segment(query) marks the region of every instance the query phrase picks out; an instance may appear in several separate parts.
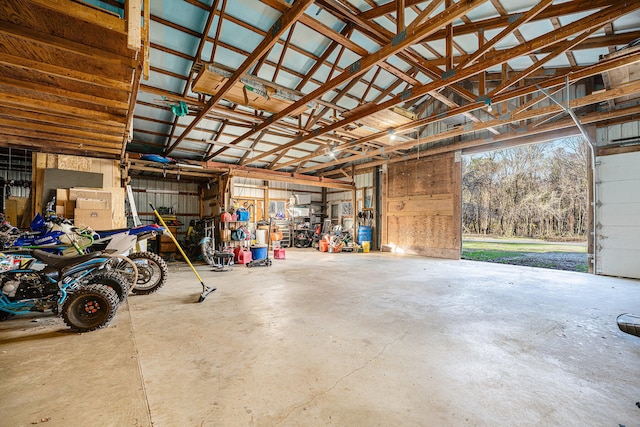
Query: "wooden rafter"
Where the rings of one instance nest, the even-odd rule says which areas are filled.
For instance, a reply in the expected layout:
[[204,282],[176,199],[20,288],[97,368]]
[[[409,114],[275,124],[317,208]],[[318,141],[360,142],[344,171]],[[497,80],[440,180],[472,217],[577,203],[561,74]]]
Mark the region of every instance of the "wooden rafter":
[[[401,94],[388,101],[378,105],[373,105],[368,108],[364,108],[357,113],[350,116],[349,118],[317,130],[314,135],[326,133],[353,122],[374,112],[393,107],[401,102],[419,97],[432,91],[437,90],[483,71],[488,68],[505,63],[511,58],[522,56],[541,48],[555,44],[558,39],[565,39],[591,28],[597,28],[631,10],[640,8],[640,2],[637,1],[610,7],[598,13],[596,17],[588,16],[551,33],[543,35],[527,43],[505,51],[498,52],[490,58],[458,71],[445,80],[432,82],[412,88],[411,94]],[[289,148],[307,140],[308,136],[304,136],[283,145],[281,148]],[[262,158],[274,154],[277,150],[273,149],[256,157]]]
[[[399,144],[395,146],[395,150],[404,150],[412,148],[417,145],[477,132],[489,126],[498,126],[524,119],[522,115],[518,118],[510,117],[493,121],[493,123],[475,124],[469,127],[458,127],[431,137],[423,137],[419,140],[413,140]],[[570,104],[570,108],[575,108],[581,105],[587,105],[614,97],[618,97],[624,94],[624,90],[640,90],[640,82],[630,84],[624,89],[620,88],[573,100]],[[347,162],[350,162],[362,159],[371,154],[381,154],[389,150],[378,149],[371,153],[367,153],[336,160],[316,166],[309,167],[300,171],[302,173],[308,173]],[[581,117],[581,123],[587,124],[603,120],[612,116],[610,113],[603,113],[598,112],[585,115]],[[553,105],[536,110],[529,111],[528,118],[535,117],[560,111],[561,107]],[[565,126],[576,126],[571,118],[565,120]],[[549,130],[543,126],[536,128],[540,131]],[[638,107],[630,107],[635,111],[640,111],[640,106]],[[613,115],[620,114],[620,111],[615,111]],[[554,123],[549,126],[555,127],[558,123]]]
[[[559,75],[540,84],[543,88],[551,88],[564,85],[568,76],[570,82],[577,81],[584,78],[598,74],[608,70],[635,63],[640,62],[640,53],[636,53],[625,57],[603,62],[593,66],[583,67],[582,71],[574,72],[569,72],[565,75]],[[400,126],[396,128],[396,133],[401,134],[410,132],[422,126],[440,121],[448,117],[482,108],[485,105],[481,102],[477,102],[449,110],[446,114],[439,114],[436,110],[432,115],[405,125]],[[494,100],[497,102],[503,102],[528,94],[534,93],[538,91],[538,84],[534,84],[529,86],[520,88],[498,95]],[[336,147],[339,150],[355,146],[374,140],[383,136],[387,132],[380,132],[349,143],[343,146]],[[320,154],[316,152],[297,160],[301,161],[308,160]],[[518,115],[517,120],[522,120],[523,116]],[[278,165],[281,167],[291,166],[290,165]],[[487,126],[487,128],[491,126],[490,122]]]
[[[256,132],[285,117],[293,111],[323,95],[330,90],[349,80],[356,78],[365,73],[372,67],[408,46],[418,42],[433,32],[483,3],[485,0],[470,0],[469,2],[459,3],[441,13],[436,17],[418,28],[410,35],[400,41],[388,44],[373,54],[353,64],[350,69],[331,79],[324,85],[310,93],[281,112],[276,114],[252,131],[244,134],[231,142],[234,144]],[[266,152],[253,157],[253,161],[275,154],[272,152]],[[310,138],[306,136],[302,138]]]
[[458,64],[458,68],[463,68],[467,65],[477,60],[481,57],[498,43],[518,28],[533,19],[544,10],[551,5],[553,0],[542,0],[527,12],[511,23],[499,33],[486,43],[482,42],[477,50],[471,55],[467,56],[465,60]]
[[180,136],[165,150],[165,154],[170,154],[173,150],[200,121],[204,118],[211,108],[217,104],[248,69],[277,42],[281,35],[289,29],[304,12],[309,5],[314,0],[298,0],[291,9],[281,16],[277,22],[272,26],[272,30],[254,50],[252,54],[248,57],[226,82],[220,90],[208,101],[207,105],[195,118]]

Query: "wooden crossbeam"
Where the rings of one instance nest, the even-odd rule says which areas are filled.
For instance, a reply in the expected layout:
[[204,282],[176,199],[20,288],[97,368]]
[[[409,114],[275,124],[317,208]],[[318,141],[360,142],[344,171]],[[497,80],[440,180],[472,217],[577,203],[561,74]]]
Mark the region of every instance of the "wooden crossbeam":
[[227,93],[259,58],[267,52],[278,40],[297,20],[314,0],[297,0],[293,7],[283,14],[273,26],[271,30],[263,40],[245,60],[241,65],[226,82],[223,86],[208,102],[205,108],[199,112],[197,116],[176,140],[176,141],[165,150],[165,155],[170,154],[175,148],[186,136]]
[[[393,107],[410,99],[414,99],[457,82],[481,72],[488,68],[506,63],[509,59],[518,57],[535,51],[543,47],[552,45],[559,39],[565,39],[590,28],[599,27],[615,19],[624,13],[640,8],[640,0],[635,0],[607,8],[607,9],[598,13],[596,17],[592,16],[585,17],[551,33],[545,34],[522,45],[504,51],[498,52],[485,60],[460,70],[445,79],[418,86],[414,86],[409,94],[403,93],[384,103],[365,108],[353,113],[350,117],[319,129],[314,132],[314,136],[327,133],[358,120],[374,112]],[[292,147],[309,139],[309,135],[298,137],[298,138],[288,143],[283,144],[280,149]],[[255,158],[263,158],[275,154],[279,149],[274,149],[261,154]]]
[[[480,131],[485,130],[489,127],[496,127],[522,120],[529,119],[555,113],[563,109],[559,106],[554,104],[549,106],[534,110],[529,110],[515,117],[509,114],[502,118],[483,123],[475,123],[471,126],[460,126],[441,133],[398,144],[393,147],[393,150],[405,150],[410,149],[418,145],[433,142]],[[608,91],[605,91],[572,100],[568,108],[575,108],[600,102],[610,99],[622,96],[628,91],[635,92],[640,91],[640,81],[636,81]],[[328,167],[365,158],[369,155],[376,154],[382,154],[389,150],[389,146],[381,149],[355,156],[351,156],[346,159],[336,160],[320,165],[307,168],[301,171],[303,173],[308,173]],[[600,120],[604,113],[599,112],[585,115],[581,117],[581,122],[587,124],[594,120]]]
[[[285,117],[294,111],[349,80],[356,78],[367,72],[370,68],[407,47],[418,42],[439,29],[482,4],[486,0],[470,0],[466,2],[460,2],[442,12],[431,20],[419,27],[411,34],[407,34],[403,40],[395,40],[374,53],[356,62],[346,71],[330,80],[324,85],[306,95],[281,112],[274,115],[260,125],[256,129],[246,133],[237,138],[232,143],[236,143],[250,136],[254,133]],[[271,152],[266,152],[254,157],[254,161],[275,154]]]

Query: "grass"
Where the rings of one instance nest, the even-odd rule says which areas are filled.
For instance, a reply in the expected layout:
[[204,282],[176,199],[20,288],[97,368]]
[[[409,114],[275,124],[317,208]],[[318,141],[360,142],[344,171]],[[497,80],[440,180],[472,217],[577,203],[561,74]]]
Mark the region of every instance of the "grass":
[[494,252],[511,252],[515,253],[524,252],[534,253],[557,252],[580,253],[586,253],[586,246],[577,244],[552,244],[545,242],[536,243],[514,242],[496,242],[468,241],[463,241],[463,250]]
[[[521,242],[515,241],[485,241],[463,240],[462,259],[509,264],[583,272],[587,271],[586,255],[587,249],[585,245],[575,244],[555,244],[542,241],[538,242],[526,241]],[[584,261],[576,261],[575,255],[581,255],[585,254]],[[568,255],[564,258],[562,254]]]

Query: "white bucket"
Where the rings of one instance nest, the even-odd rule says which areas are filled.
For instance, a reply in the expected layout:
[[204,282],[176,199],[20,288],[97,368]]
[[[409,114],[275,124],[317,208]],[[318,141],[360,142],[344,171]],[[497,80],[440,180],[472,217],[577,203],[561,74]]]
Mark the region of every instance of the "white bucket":
[[269,230],[263,230],[259,229],[257,230],[256,231],[256,241],[257,245],[266,245],[267,243],[267,231]]

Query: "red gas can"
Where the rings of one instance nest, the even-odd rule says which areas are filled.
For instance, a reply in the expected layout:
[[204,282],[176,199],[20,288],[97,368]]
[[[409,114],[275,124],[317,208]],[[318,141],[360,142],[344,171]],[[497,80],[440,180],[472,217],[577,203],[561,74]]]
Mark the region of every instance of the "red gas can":
[[274,258],[277,259],[285,259],[285,249],[283,248],[277,247],[279,248],[274,248]]
[[235,263],[238,264],[244,264],[248,263],[252,261],[252,255],[251,251],[247,248],[241,247],[237,247],[235,251]]

